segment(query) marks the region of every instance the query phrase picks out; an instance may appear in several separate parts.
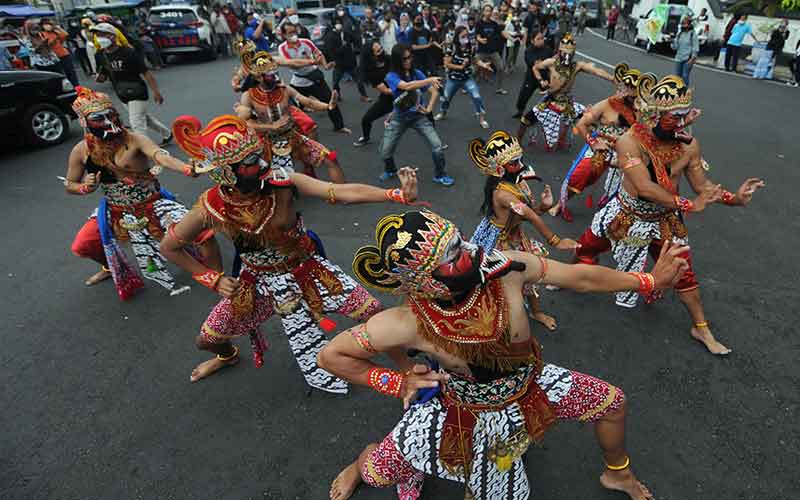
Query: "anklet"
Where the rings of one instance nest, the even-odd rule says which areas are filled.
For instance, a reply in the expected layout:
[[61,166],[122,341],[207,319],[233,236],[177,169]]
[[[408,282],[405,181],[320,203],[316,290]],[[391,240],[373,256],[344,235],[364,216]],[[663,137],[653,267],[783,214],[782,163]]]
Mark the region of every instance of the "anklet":
[[708,322],[702,322],[698,323],[694,323],[696,324],[694,326],[697,328],[707,328],[708,326]]
[[234,351],[231,355],[227,356],[223,356],[219,354],[216,356],[219,361],[226,362],[231,360],[235,358],[239,355],[239,349],[237,346],[233,346]]
[[105,266],[101,266],[101,271],[108,273],[112,272],[111,271],[111,269]]
[[630,458],[626,456],[626,459],[623,465],[617,466],[613,466],[609,464],[606,464],[607,469],[613,471],[620,471],[626,469],[630,466]]

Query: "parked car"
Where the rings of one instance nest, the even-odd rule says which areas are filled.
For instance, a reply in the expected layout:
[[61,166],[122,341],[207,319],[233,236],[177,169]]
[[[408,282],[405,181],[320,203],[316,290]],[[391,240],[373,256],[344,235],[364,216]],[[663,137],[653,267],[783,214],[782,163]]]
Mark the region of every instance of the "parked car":
[[[650,50],[669,48],[671,42],[677,33],[680,21],[686,14],[694,18],[695,14],[688,6],[677,4],[669,4],[668,11],[667,22],[662,26],[655,42],[651,41],[647,35],[646,25],[652,13],[652,9],[638,19],[637,26],[636,41],[636,45],[645,47]],[[695,22],[693,25],[701,50],[709,39],[709,31],[703,23]]]
[[0,71],[0,133],[4,136],[21,137],[26,143],[37,146],[47,146],[63,142],[68,135],[70,119],[77,118],[70,106],[76,97],[75,88],[62,74],[44,71],[22,70]]
[[298,11],[299,22],[309,31],[310,37],[313,43],[322,50],[324,46],[324,41],[325,35],[332,24],[333,16],[334,18],[335,8],[315,8]]
[[210,21],[202,16],[199,5],[179,4],[156,6],[151,8],[148,17],[148,26],[153,34],[152,38],[164,56],[190,53],[201,54],[209,60],[214,60],[218,56],[215,48],[214,35]]

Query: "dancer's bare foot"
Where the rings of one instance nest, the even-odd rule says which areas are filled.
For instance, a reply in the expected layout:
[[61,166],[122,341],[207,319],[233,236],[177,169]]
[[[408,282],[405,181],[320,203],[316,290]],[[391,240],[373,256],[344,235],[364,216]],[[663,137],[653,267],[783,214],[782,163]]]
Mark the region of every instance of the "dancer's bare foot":
[[198,365],[192,372],[189,380],[194,383],[204,378],[209,376],[227,366],[232,366],[238,363],[240,358],[239,358],[237,350],[237,355],[229,360],[227,361],[221,361],[216,356]]
[[706,326],[698,327],[696,326],[691,329],[691,336],[705,345],[709,352],[716,355],[723,356],[730,354],[733,351],[716,340],[708,327]]
[[557,322],[553,317],[546,314],[542,311],[535,311],[530,314],[531,318],[545,326],[549,331],[555,331],[557,327]]
[[101,270],[90,277],[85,281],[85,286],[90,286],[94,285],[111,277],[111,272],[103,268]]
[[605,470],[600,477],[601,485],[607,489],[624,492],[633,500],[653,500],[654,496],[642,483],[638,481],[629,468],[621,471],[617,471]]
[[330,491],[330,500],[346,500],[350,498],[354,492],[356,488],[361,482],[361,478],[358,461],[355,461],[346,468],[336,477],[331,486]]

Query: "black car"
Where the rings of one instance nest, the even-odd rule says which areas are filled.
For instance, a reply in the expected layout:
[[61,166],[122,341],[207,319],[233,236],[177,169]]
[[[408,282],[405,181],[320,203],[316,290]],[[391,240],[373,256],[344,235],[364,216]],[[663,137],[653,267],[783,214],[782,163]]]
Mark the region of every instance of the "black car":
[[53,145],[63,142],[68,135],[70,119],[77,118],[70,106],[76,97],[75,88],[62,74],[45,71],[13,70],[11,71],[0,71],[0,132],[5,136],[21,136],[27,143],[38,146]]

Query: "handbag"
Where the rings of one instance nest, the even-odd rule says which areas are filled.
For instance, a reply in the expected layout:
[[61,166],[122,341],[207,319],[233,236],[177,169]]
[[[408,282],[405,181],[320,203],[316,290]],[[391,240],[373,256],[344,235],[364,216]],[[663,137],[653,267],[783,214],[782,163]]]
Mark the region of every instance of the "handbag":
[[114,87],[116,92],[121,100],[126,103],[130,101],[145,101],[149,98],[147,88],[143,81],[139,80],[137,81],[116,81]]

